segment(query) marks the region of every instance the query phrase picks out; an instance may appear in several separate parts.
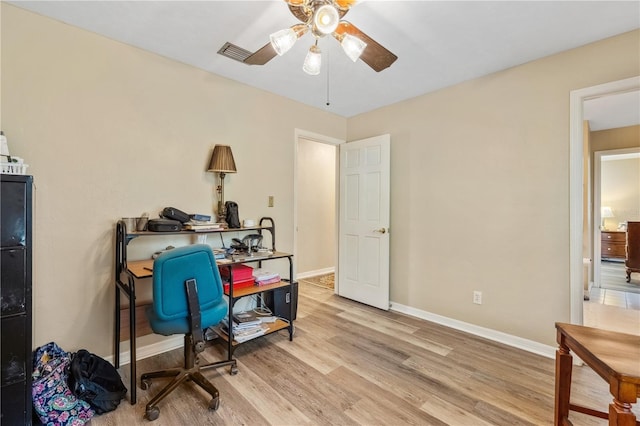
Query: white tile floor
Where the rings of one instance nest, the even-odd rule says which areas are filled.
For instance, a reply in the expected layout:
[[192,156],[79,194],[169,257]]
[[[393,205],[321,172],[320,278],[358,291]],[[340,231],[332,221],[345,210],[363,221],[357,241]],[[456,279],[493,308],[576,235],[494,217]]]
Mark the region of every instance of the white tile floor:
[[590,290],[590,300],[585,300],[583,306],[583,311],[584,315],[583,322],[585,326],[598,328],[620,332],[629,334],[640,335],[640,294],[607,289],[595,288],[595,287]]
[[589,302],[596,303],[628,309],[640,310],[640,294],[609,289],[597,288],[593,287],[590,292],[590,298]]

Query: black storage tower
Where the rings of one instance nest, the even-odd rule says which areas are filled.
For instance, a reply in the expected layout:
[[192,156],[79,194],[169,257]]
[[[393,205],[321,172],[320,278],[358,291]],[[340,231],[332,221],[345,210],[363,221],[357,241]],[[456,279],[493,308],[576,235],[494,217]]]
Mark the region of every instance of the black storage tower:
[[1,321],[0,326],[1,378],[0,425],[32,425],[31,375],[32,371],[32,186],[33,176],[0,174],[0,289]]

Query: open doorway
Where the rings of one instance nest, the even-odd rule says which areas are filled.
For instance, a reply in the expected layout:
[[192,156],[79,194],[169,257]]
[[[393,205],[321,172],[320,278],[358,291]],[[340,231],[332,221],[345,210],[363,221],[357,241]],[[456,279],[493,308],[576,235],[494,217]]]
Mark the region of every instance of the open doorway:
[[296,130],[295,176],[294,183],[294,225],[294,257],[297,280],[335,290],[335,277],[338,246],[337,242],[338,182],[337,176],[338,164],[338,145],[344,141],[308,132]]
[[596,150],[616,137],[627,134],[626,140],[631,144],[638,145],[632,148],[595,151],[593,156],[594,168],[593,190],[594,212],[593,240],[601,243],[594,245],[594,259],[599,260],[594,262],[593,287],[640,294],[640,283],[626,283],[624,265],[626,254],[626,225],[628,221],[640,221],[640,127],[636,126],[592,132],[591,140]]
[[[640,299],[636,302],[635,310],[602,303],[604,294],[598,286],[600,281],[602,252],[602,237],[607,235],[601,231],[603,219],[601,207],[611,207],[601,205],[600,180],[602,153],[595,152],[640,145],[638,141],[640,112],[635,105],[628,113],[616,112],[615,101],[625,98],[637,98],[640,88],[640,78],[637,77],[571,92],[571,254],[571,319],[573,323],[637,334],[640,334]],[[624,128],[635,137],[635,141],[622,143],[610,134],[616,128]],[[599,114],[607,114],[618,119],[625,115],[627,120],[603,127]],[[613,217],[604,218],[606,229],[611,228],[612,233],[618,231],[619,222]],[[618,306],[626,301],[616,294]],[[591,297],[590,301],[583,301],[583,294]],[[583,176],[584,182],[578,182],[579,175]],[[607,139],[604,145],[598,139]],[[601,107],[593,109],[593,105]]]
[[[597,220],[593,212],[594,201],[588,196],[589,191],[583,192],[585,175],[589,175],[589,162],[586,162],[584,152],[585,142],[588,138],[588,127],[584,125],[584,105],[587,101],[640,90],[640,77],[634,77],[577,90],[570,92],[570,118],[571,122],[570,137],[570,284],[571,322],[575,324],[583,324],[585,280],[583,278],[585,272],[585,260],[594,260],[594,243],[591,232],[585,232],[585,228],[589,230]],[[589,257],[585,257],[583,247],[588,247]],[[583,227],[585,220],[587,226]]]

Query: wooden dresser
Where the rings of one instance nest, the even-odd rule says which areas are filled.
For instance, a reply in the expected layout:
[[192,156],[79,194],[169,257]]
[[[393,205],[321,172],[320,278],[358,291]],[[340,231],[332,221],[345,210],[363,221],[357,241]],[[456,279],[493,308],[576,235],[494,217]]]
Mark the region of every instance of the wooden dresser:
[[622,231],[601,231],[601,255],[602,259],[625,259],[626,232]]

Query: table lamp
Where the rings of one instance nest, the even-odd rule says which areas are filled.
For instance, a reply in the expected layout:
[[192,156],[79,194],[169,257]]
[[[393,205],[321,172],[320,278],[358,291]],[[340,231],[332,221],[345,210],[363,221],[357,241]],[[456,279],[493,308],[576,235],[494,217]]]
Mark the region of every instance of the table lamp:
[[601,230],[606,230],[605,223],[605,219],[608,218],[613,218],[614,216],[611,207],[606,206],[602,206],[604,207],[601,207],[601,219],[602,221],[601,226]]
[[236,167],[231,148],[227,145],[215,145],[208,169],[209,172],[215,172],[219,174],[219,183],[217,187],[218,199],[218,207],[217,212],[218,216],[217,220],[219,223],[226,224],[226,211],[224,199],[224,178],[227,173],[236,173]]

